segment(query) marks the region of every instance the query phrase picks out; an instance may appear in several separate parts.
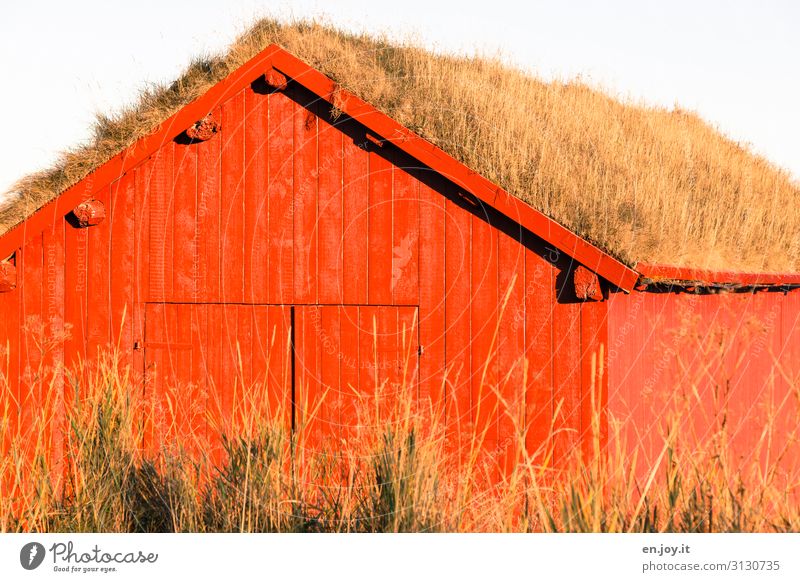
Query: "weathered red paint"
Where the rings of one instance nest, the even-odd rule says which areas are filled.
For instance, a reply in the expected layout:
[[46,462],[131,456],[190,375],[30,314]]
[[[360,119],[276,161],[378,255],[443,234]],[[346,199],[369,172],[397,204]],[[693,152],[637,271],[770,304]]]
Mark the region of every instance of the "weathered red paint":
[[[638,448],[639,475],[643,474],[663,450],[664,436],[673,421],[684,443],[689,439],[700,439],[724,428],[735,460],[750,461],[756,453],[765,454],[765,443],[758,444],[766,427],[774,423],[770,445],[774,461],[789,443],[796,429],[798,412],[793,394],[800,382],[800,310],[800,293],[763,292],[759,293],[680,294],[646,293],[613,294],[608,302],[608,347],[609,414],[622,423],[620,437],[627,449]],[[789,453],[781,459],[779,471],[797,471],[797,458]]]
[[[633,291],[639,280],[655,273],[634,271],[478,175],[274,45],[170,118],[158,131],[128,148],[0,239],[0,256],[16,255],[17,287],[0,296],[0,343],[10,346],[7,370],[12,435],[32,431],[32,414],[48,395],[35,371],[63,374],[59,366],[97,359],[99,350],[115,348],[143,387],[143,401],[151,410],[142,443],[149,449],[189,438],[194,449],[221,459],[220,435],[253,410],[280,417],[287,427],[306,428],[304,445],[348,439],[364,425],[391,415],[401,389],[411,392],[420,409],[444,424],[446,448],[453,463],[466,462],[477,438],[486,475],[496,479],[512,469],[524,449],[539,460],[561,467],[577,450],[590,455],[607,440],[608,415],[621,413],[622,401],[638,403],[644,371],[661,357],[655,341],[674,323],[672,312],[694,295]],[[798,360],[798,292],[736,295],[750,300],[701,295],[704,305],[755,305],[754,314],[779,310],[769,336],[791,369]],[[90,228],[76,228],[70,211],[89,199],[105,206],[108,218]],[[180,139],[182,132],[207,116],[218,121],[213,139]],[[55,347],[44,359],[22,324],[39,322]],[[356,399],[376,399],[374,419],[357,418]],[[664,383],[681,380],[676,362],[667,362]],[[71,381],[54,383],[60,398],[73,398]],[[51,431],[55,443],[63,432],[63,418],[55,414]],[[641,301],[654,320],[630,312]],[[763,359],[756,358],[759,373],[772,373]],[[715,311],[708,307],[697,314],[713,320]],[[605,299],[600,279],[615,291]],[[630,430],[644,427],[634,413]],[[293,82],[269,76],[273,68]],[[339,115],[330,114],[334,96]]]

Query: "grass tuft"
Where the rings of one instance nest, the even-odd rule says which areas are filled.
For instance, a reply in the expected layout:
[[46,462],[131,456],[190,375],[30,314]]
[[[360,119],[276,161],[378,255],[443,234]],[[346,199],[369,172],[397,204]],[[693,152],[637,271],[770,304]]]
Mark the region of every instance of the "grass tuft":
[[[141,403],[141,384],[110,354],[68,376],[70,396],[62,403],[51,401],[40,408],[26,431],[7,410],[0,419],[4,437],[0,469],[0,531],[77,532],[507,532],[740,532],[798,531],[800,476],[783,462],[797,456],[798,441],[768,421],[750,461],[739,461],[728,441],[724,422],[702,440],[687,430],[685,407],[663,408],[664,430],[654,460],[645,465],[636,461],[651,454],[627,443],[613,418],[609,445],[600,443],[601,410],[594,411],[591,454],[576,449],[553,465],[552,434],[537,451],[526,452],[524,430],[518,430],[516,462],[503,478],[487,478],[492,455],[479,440],[472,444],[468,461],[446,450],[448,426],[439,419],[415,412],[414,391],[401,387],[395,408],[341,442],[312,447],[303,426],[293,433],[287,429],[284,414],[269,415],[243,401],[238,423],[219,433],[220,456],[198,448],[193,434],[171,439],[169,445],[154,446],[148,436],[148,408]],[[785,443],[781,457],[765,455],[762,448]],[[54,391],[44,372],[36,376],[44,394]],[[365,399],[360,419],[374,413],[372,399]]]

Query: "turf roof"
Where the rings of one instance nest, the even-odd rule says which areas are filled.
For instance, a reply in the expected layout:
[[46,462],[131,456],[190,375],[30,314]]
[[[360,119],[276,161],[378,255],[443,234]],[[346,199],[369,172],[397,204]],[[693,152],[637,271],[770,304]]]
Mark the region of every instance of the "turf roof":
[[145,89],[136,105],[112,115],[98,117],[91,142],[64,153],[53,167],[22,178],[13,189],[17,193],[0,211],[0,231],[8,230],[133,142],[150,133],[163,121],[267,46],[276,42],[366,101],[435,144],[460,161],[632,267],[639,261],[701,268],[752,271],[800,271],[800,187],[787,173],[715,130],[694,114],[623,102],[580,82],[546,82],[495,59],[434,54],[411,44],[394,43],[378,37],[351,34],[323,24],[305,21],[288,23],[267,19],[258,21],[220,56],[195,60],[178,80],[167,86]]

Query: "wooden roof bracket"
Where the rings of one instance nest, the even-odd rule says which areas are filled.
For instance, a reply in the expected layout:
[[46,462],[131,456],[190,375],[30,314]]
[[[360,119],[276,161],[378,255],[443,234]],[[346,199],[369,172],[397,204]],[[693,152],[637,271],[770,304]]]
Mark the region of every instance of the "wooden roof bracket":
[[288,77],[273,66],[264,73],[264,79],[267,85],[274,91],[282,91],[286,89],[288,84]]
[[17,274],[15,260],[15,255],[13,255],[8,259],[0,262],[0,293],[9,292],[16,288],[17,282]]
[[600,280],[596,273],[579,264],[573,272],[573,281],[575,293],[578,299],[584,300],[601,301],[604,299],[603,288]]
[[91,199],[83,202],[76,206],[72,212],[75,218],[77,228],[85,228],[99,224],[105,219],[106,214],[104,204],[100,201],[95,199]]
[[185,132],[187,138],[193,143],[207,141],[221,131],[221,124],[213,118],[209,113],[206,117],[196,122],[189,128]]

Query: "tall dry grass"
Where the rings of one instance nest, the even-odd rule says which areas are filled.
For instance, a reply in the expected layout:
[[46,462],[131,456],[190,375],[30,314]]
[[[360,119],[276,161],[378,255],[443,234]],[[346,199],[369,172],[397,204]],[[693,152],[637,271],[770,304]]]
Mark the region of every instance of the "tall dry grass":
[[[494,484],[480,459],[484,444],[479,433],[469,448],[474,454],[458,463],[446,450],[447,426],[437,418],[419,412],[411,386],[401,386],[393,412],[334,448],[306,448],[305,425],[291,433],[284,421],[267,418],[244,398],[239,405],[239,422],[219,437],[224,453],[217,463],[188,436],[155,448],[145,444],[148,408],[141,400],[141,386],[113,354],[106,354],[93,364],[68,375],[64,407],[56,406],[53,398],[42,405],[25,433],[14,432],[15,421],[7,406],[1,420],[5,450],[0,460],[0,527],[1,531],[204,532],[529,532],[550,531],[665,532],[796,531],[800,528],[799,473],[784,473],[778,461],[765,465],[758,450],[745,465],[736,459],[723,426],[701,440],[685,429],[685,411],[679,407],[664,413],[664,430],[655,459],[641,472],[635,457],[638,453],[612,418],[609,445],[600,442],[602,412],[596,409],[590,433],[592,455],[575,451],[554,468],[549,441],[536,451],[526,451],[524,429],[518,426],[514,470]],[[795,439],[766,422],[762,444]],[[55,392],[58,383],[41,375],[43,394]],[[363,403],[365,418],[372,414],[374,402]]]
[[493,58],[436,54],[409,43],[350,33],[316,22],[280,22],[266,18],[254,24],[222,55],[196,59],[174,84],[146,88],[136,106],[98,118],[91,143],[65,153],[55,167],[22,179],[15,188],[19,197],[0,213],[0,225],[8,229],[135,140],[153,131],[157,125],[271,43],[279,44],[481,174],[629,264],[639,261],[663,262],[686,266],[751,270],[800,270],[800,188],[786,173],[741,144],[728,139],[693,113],[624,102],[579,81],[546,82]]

